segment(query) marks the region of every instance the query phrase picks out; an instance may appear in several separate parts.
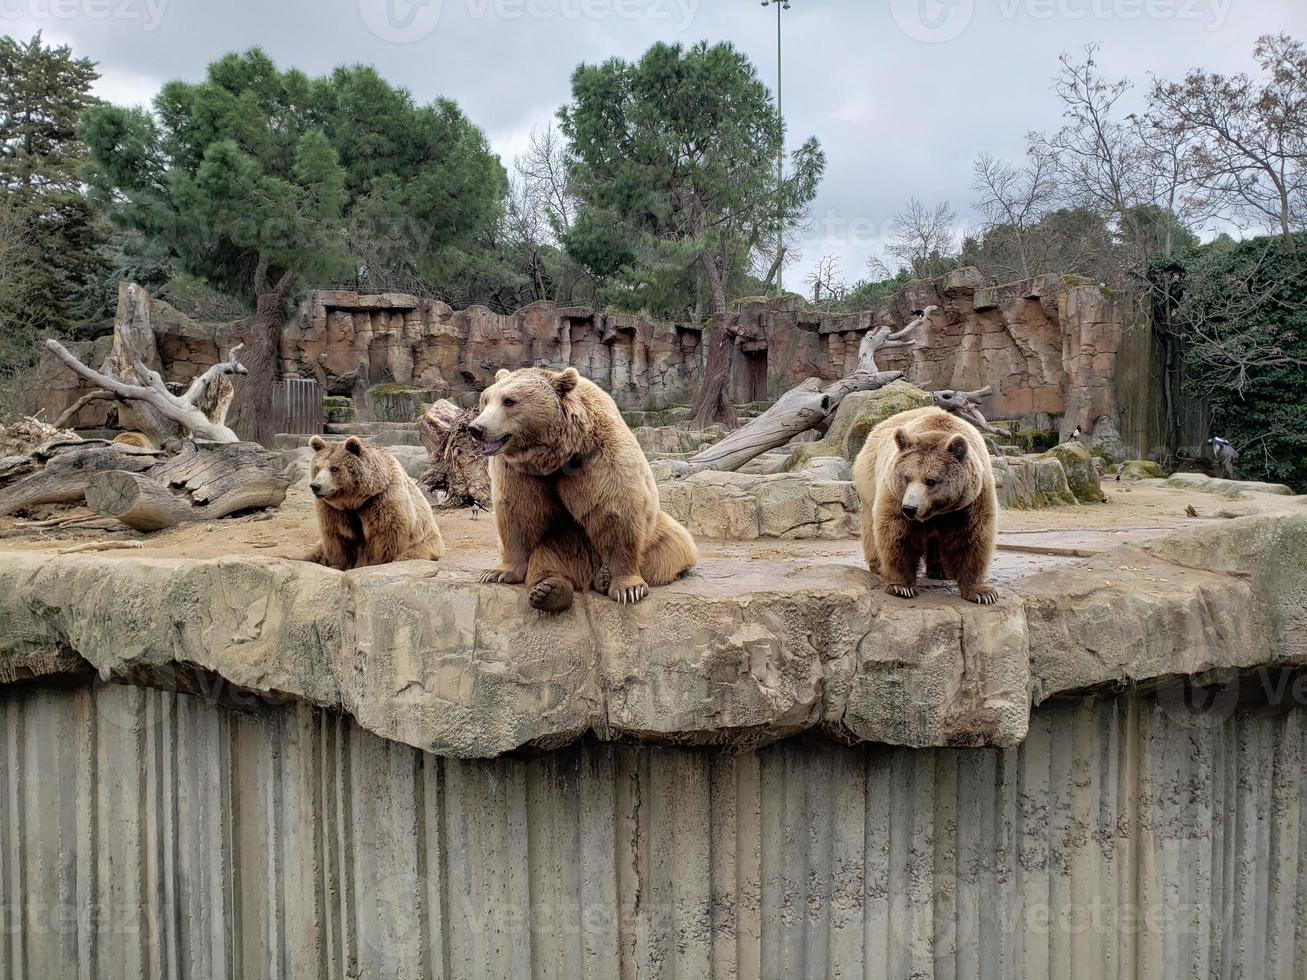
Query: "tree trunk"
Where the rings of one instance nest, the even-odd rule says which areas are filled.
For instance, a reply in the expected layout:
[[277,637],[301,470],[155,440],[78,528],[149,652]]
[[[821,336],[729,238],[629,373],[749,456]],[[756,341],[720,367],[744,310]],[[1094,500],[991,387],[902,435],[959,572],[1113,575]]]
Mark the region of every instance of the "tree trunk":
[[280,344],[285,303],[297,279],[297,273],[286,271],[274,286],[268,286],[268,261],[261,256],[254,275],[256,309],[247,329],[245,363],[250,373],[231,403],[232,428],[238,430],[244,439],[268,445],[274,437],[273,390],[280,373]]
[[[101,367],[101,373],[131,385],[148,386],[148,379],[137,368],[137,363],[150,367],[160,363],[155,335],[150,321],[149,296],[143,288],[132,282],[120,282],[115,321],[112,347]],[[130,405],[139,430],[158,445],[183,434],[181,425],[154,406],[143,402]]]
[[419,423],[419,436],[429,455],[430,467],[418,482],[421,487],[431,491],[441,490],[446,493],[446,507],[479,506],[487,510],[492,509],[487,461],[477,442],[468,434],[467,427],[475,416],[474,412],[461,410],[449,400],[440,400],[431,406]]
[[33,467],[7,466],[0,494],[0,517],[28,507],[56,503],[74,503],[81,501],[91,480],[105,471],[142,471],[157,465],[161,454],[122,445],[93,442],[87,444],[65,443],[50,448],[50,455],[44,461],[45,450],[24,458],[45,466],[32,472]]
[[737,420],[729,395],[729,383],[734,350],[733,318],[728,309],[724,289],[718,268],[709,254],[704,250],[698,257],[709,283],[713,300],[713,311],[708,353],[702,386],[694,408],[694,424],[701,428],[720,422],[731,428],[736,426]]

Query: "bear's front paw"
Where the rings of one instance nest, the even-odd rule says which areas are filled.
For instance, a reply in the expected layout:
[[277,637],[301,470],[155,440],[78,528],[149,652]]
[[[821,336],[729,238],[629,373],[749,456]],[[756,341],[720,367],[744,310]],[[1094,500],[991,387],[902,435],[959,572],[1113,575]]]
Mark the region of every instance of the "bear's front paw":
[[514,569],[496,568],[482,573],[479,577],[479,582],[491,584],[522,584],[525,580],[525,574]]
[[892,596],[905,599],[911,599],[917,596],[917,591],[913,586],[902,584],[886,584],[885,589],[886,593]]
[[572,607],[574,592],[572,586],[563,579],[555,577],[543,580],[533,587],[528,594],[528,602],[534,608],[547,613],[560,613]]
[[609,597],[620,604],[633,604],[639,602],[648,596],[648,587],[644,580],[638,576],[621,577],[611,582],[607,591]]
[[999,600],[999,595],[995,589],[988,585],[980,585],[971,590],[962,590],[962,596],[965,600],[982,605],[996,605]]

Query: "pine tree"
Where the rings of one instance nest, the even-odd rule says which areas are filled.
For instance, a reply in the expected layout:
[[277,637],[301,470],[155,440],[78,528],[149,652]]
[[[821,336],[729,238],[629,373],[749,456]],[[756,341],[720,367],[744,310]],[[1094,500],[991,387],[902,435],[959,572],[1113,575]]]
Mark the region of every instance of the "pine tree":
[[75,297],[96,272],[101,261],[94,252],[98,239],[94,209],[84,196],[78,172],[87,155],[75,132],[81,113],[96,101],[89,92],[98,75],[93,61],[74,57],[68,46],[45,46],[39,33],[26,43],[0,36],[0,184],[27,254],[22,264],[23,274],[14,282],[1,310],[2,329],[12,352],[25,346],[23,333],[38,334],[67,330]]

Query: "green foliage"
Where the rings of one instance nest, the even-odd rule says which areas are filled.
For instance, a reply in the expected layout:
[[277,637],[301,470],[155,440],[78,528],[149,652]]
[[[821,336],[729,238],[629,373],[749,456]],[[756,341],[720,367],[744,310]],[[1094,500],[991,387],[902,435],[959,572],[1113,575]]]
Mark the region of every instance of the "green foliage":
[[80,131],[95,156],[86,178],[99,199],[112,204],[116,218],[165,244],[182,269],[233,295],[249,296],[255,287],[254,271],[265,260],[270,281],[289,271],[314,283],[342,277],[362,266],[413,261],[413,255],[439,258],[473,244],[496,221],[507,178],[482,135],[448,99],[419,107],[407,91],[390,86],[370,67],[340,68],[327,77],[312,79],[297,70],[281,71],[258,49],[219,58],[201,83],[170,82],[155,99],[154,113],[104,105],[87,112]]
[[1307,491],[1307,234],[1288,239],[1279,236],[1236,243],[1227,238],[1155,263],[1151,271],[1157,298],[1156,321],[1168,324],[1181,345],[1185,364],[1185,387],[1210,402],[1213,434],[1227,439],[1242,453],[1236,468],[1243,477],[1289,484],[1300,492]]
[[770,95],[746,57],[730,45],[701,43],[687,47],[657,43],[636,63],[614,58],[600,65],[581,65],[572,76],[572,101],[559,112],[562,131],[572,144],[571,188],[582,203],[576,220],[564,241],[569,255],[592,274],[610,280],[608,298],[628,307],[677,316],[698,305],[701,280],[714,310],[724,310],[728,291],[776,236],[779,221],[794,223],[814,197],[826,161],[815,139],[808,139],[791,157],[788,176],[779,187],[775,170],[784,135]]
[[885,300],[891,297],[912,279],[907,269],[901,269],[896,275],[890,278],[878,281],[862,280],[852,286],[842,298],[837,308],[837,312],[855,312],[874,311]]
[[79,294],[100,271],[100,259],[95,250],[99,236],[94,211],[82,194],[78,174],[86,150],[76,136],[76,123],[83,110],[94,102],[89,90],[98,76],[92,61],[74,58],[67,46],[45,46],[39,33],[26,43],[0,36],[0,246],[0,369],[16,369],[31,360],[36,337],[68,331]]

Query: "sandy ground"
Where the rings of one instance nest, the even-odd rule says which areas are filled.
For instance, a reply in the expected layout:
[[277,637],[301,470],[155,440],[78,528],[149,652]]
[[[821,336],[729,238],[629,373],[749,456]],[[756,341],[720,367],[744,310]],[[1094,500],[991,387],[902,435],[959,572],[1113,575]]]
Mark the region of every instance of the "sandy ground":
[[[1069,507],[1027,512],[1003,511],[994,579],[1010,581],[1097,553],[1118,544],[1164,536],[1168,531],[1237,517],[1306,507],[1307,497],[1286,498],[1253,493],[1236,500],[1216,495],[1170,489],[1156,481],[1130,484],[1104,482],[1105,505]],[[306,480],[300,479],[279,511],[178,527],[146,536],[109,522],[93,528],[28,528],[32,517],[90,516],[84,508],[48,507],[28,518],[0,517],[0,551],[56,551],[85,542],[139,541],[141,549],[102,552],[105,556],[207,558],[242,554],[298,559],[316,542],[316,522]],[[857,539],[834,541],[701,541],[702,567],[715,559],[730,565],[749,561],[856,564],[864,567]],[[492,514],[461,510],[436,513],[448,548],[446,565],[475,570],[491,567],[496,561],[497,538]],[[1198,512],[1197,519],[1186,515],[1189,505]]]

